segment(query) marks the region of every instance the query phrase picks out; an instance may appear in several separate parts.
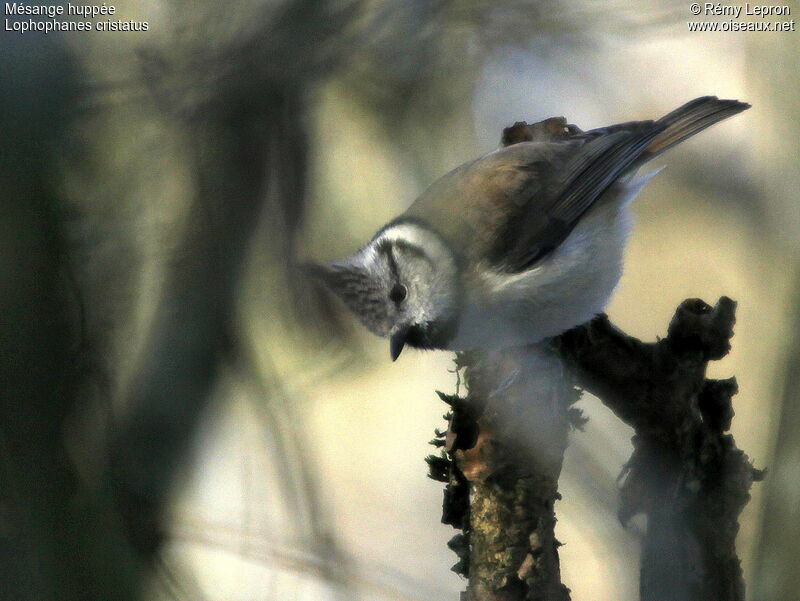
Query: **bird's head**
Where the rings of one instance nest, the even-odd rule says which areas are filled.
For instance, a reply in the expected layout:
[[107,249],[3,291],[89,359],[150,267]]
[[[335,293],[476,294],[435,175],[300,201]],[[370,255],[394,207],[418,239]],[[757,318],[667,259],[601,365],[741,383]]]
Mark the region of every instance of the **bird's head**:
[[390,338],[390,352],[393,360],[397,359],[406,344],[418,348],[444,348],[453,336],[458,323],[460,289],[457,262],[448,247],[436,233],[417,223],[398,222],[385,227],[364,247],[351,257],[326,265],[314,265],[313,271],[347,306],[365,326],[377,335]]

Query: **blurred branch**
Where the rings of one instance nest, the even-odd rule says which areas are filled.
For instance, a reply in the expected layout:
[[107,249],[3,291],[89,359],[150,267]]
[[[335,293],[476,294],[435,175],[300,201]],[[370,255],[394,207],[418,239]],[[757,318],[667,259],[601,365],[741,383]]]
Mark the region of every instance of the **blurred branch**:
[[[119,502],[131,539],[139,550],[150,556],[161,548],[165,534],[164,511],[199,422],[216,385],[222,362],[241,342],[236,325],[239,297],[254,234],[263,212],[269,226],[277,262],[283,270],[290,267],[304,213],[308,162],[307,95],[325,69],[337,63],[348,49],[336,37],[347,30],[359,3],[318,0],[298,0],[275,12],[267,9],[249,21],[247,31],[213,45],[193,31],[177,37],[169,48],[141,53],[142,73],[163,113],[182,127],[189,140],[195,191],[185,234],[167,270],[145,352],[128,394],[128,411],[111,446],[105,483]],[[209,26],[217,21],[209,12]]]
[[65,445],[64,432],[70,417],[81,406],[87,378],[85,358],[81,356],[84,323],[80,295],[69,272],[72,259],[62,218],[63,197],[59,194],[56,157],[76,114],[80,88],[79,72],[61,35],[34,35],[2,40],[4,59],[0,68],[0,129],[5,133],[0,144],[0,195],[4,209],[0,225],[0,316],[0,492],[0,597],[17,601],[133,600],[138,594],[145,575],[125,544],[111,507],[94,497],[77,472]]
[[[800,239],[797,234],[800,223],[800,213],[797,209],[800,186],[800,171],[797,167],[797,158],[800,153],[800,141],[796,135],[785,135],[800,118],[800,80],[785,75],[800,69],[800,61],[795,40],[779,37],[773,40],[754,35],[747,38],[746,71],[748,75],[748,85],[762,109],[762,118],[758,123],[760,136],[753,136],[751,156],[756,159],[751,176],[762,193],[763,205],[768,214],[769,236],[760,237],[786,250],[785,258],[777,268],[791,272],[794,281],[788,297],[786,317],[782,324],[782,337],[788,342],[784,357],[774,368],[777,381],[782,385],[782,395],[775,418],[773,451],[770,462],[770,477],[765,487],[760,536],[757,554],[753,598],[771,601],[793,601],[800,598],[800,581],[797,577],[798,558],[800,554],[800,417],[800,339],[797,334],[800,323]],[[794,16],[800,9],[800,3],[795,0],[788,2]],[[763,65],[766,59],[776,67],[768,69],[753,69],[757,65]],[[772,280],[768,275],[764,286],[772,287]]]
[[[176,523],[171,537],[172,541],[225,552],[264,566],[277,573],[288,573],[302,576],[304,580],[318,580],[329,585],[338,583],[331,580],[329,559],[314,552],[309,552],[294,545],[284,546],[272,540],[271,536],[257,532],[232,529],[224,525],[202,520],[194,520],[183,518]],[[401,601],[427,601],[433,598],[441,598],[441,590],[437,589],[426,595],[426,583],[418,582],[384,565],[379,557],[358,557],[360,569],[347,574],[346,589],[336,599],[361,599],[355,591],[375,593],[377,598]],[[354,564],[354,557],[340,553],[332,559]],[[270,601],[275,597],[265,597]]]
[[[754,598],[775,601],[791,601],[798,598],[798,586],[795,569],[800,552],[800,491],[796,485],[800,480],[800,462],[797,457],[800,446],[800,340],[792,335],[784,369],[784,391],[776,435],[775,449],[771,462],[770,477],[766,487],[755,593]],[[796,269],[793,299],[789,306],[800,307],[800,269]],[[787,331],[795,333],[800,326],[800,317],[797,313],[787,327]]]
[[648,525],[643,544],[640,590],[642,601],[744,601],[744,582],[735,546],[739,514],[749,499],[749,487],[762,476],[736,446],[732,435],[724,433],[730,428],[733,413],[731,398],[737,389],[735,380],[709,380],[704,377],[708,360],[719,360],[729,352],[736,304],[724,296],[714,308],[695,298],[683,302],[670,323],[668,337],[653,344],[643,343],[620,332],[603,316],[556,339],[554,348],[573,370],[581,386],[599,397],[620,418],[635,429],[634,452],[624,471],[620,517],[623,523],[639,512],[647,515]]
[[327,582],[352,595],[349,586],[353,578],[351,561],[337,542],[321,495],[323,488],[320,484],[316,466],[301,434],[306,431],[305,416],[300,399],[292,397],[282,384],[269,354],[265,360],[266,365],[259,364],[254,349],[241,345],[231,350],[228,357],[232,367],[238,371],[254,389],[256,396],[252,405],[263,421],[276,447],[276,452],[273,460],[280,475],[278,483],[289,506],[293,508],[297,516],[294,525],[318,566],[321,577]]
[[108,476],[137,548],[148,553],[158,549],[162,541],[161,515],[168,493],[172,491],[174,471],[183,460],[196,426],[217,379],[222,351],[230,344],[239,280],[268,179],[265,167],[270,138],[278,118],[268,112],[241,106],[211,116],[190,130],[193,138],[197,193],[187,233],[168,272],[167,280],[152,328],[148,350],[129,394],[130,409],[112,445]]

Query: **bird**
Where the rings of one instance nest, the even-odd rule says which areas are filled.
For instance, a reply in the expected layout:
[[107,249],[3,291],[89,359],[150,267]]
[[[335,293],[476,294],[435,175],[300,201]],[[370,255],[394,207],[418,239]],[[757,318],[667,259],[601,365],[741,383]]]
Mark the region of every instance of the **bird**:
[[500,147],[454,169],[431,184],[405,212],[379,229],[370,241],[351,256],[329,263],[309,263],[310,275],[322,281],[371,332],[389,339],[391,360],[397,360],[404,348],[455,350],[501,349],[539,343],[585,323],[604,311],[622,275],[624,251],[632,226],[630,203],[659,169],[640,176],[639,168],[667,150],[716,123],[750,108],[748,103],[708,96],[694,99],[657,120],[633,121],[585,131],[557,116],[531,125],[520,121],[504,130]]

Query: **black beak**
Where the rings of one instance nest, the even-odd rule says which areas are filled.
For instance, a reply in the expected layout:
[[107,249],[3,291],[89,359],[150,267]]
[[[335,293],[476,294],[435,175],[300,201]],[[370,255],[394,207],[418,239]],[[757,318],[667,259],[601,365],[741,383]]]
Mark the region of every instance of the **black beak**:
[[408,332],[408,328],[403,328],[391,335],[390,342],[390,353],[392,361],[396,361],[400,355],[406,343],[406,339]]

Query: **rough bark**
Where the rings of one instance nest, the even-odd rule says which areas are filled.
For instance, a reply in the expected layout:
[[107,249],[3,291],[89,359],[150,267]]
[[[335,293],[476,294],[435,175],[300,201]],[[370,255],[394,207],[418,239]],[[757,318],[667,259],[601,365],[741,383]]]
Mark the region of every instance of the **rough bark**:
[[463,530],[449,544],[461,559],[452,569],[469,577],[469,584],[462,598],[466,601],[568,601],[570,592],[561,582],[555,524],[554,506],[559,497],[557,489],[570,422],[578,415],[568,408],[579,396],[564,377],[560,363],[548,348],[540,345],[494,353],[471,353],[458,356],[468,385],[467,397],[440,395],[452,408],[447,432],[439,432],[433,443],[443,445],[446,455],[429,458],[432,477],[448,482],[445,494],[443,521]]
[[723,296],[713,308],[697,298],[682,302],[670,324],[667,338],[651,344],[631,338],[612,326],[605,315],[556,339],[554,347],[574,373],[580,386],[598,396],[615,414],[635,429],[634,452],[625,468],[620,516],[623,523],[638,512],[647,515],[647,529],[642,548],[640,592],[642,601],[744,601],[744,583],[735,545],[739,514],[749,499],[749,487],[762,477],[727,432],[733,416],[731,398],[737,391],[736,379],[712,380],[704,378],[708,361],[721,359],[729,351],[734,322],[735,302]]
[[466,398],[439,394],[453,409],[447,416],[449,429],[430,442],[445,449],[441,456],[427,458],[433,478],[447,483],[442,521],[464,530],[449,543],[461,560],[452,568],[470,579],[461,601],[568,601],[570,592],[560,581],[554,510],[558,481],[570,424],[580,425],[580,413],[571,406],[578,397],[572,381],[599,397],[616,415],[635,429],[634,452],[624,471],[620,517],[623,523],[639,512],[646,514],[648,526],[643,542],[640,592],[642,601],[744,601],[744,583],[735,545],[739,514],[749,499],[749,487],[761,477],[727,432],[733,416],[731,398],[737,391],[735,380],[706,380],[707,363],[728,354],[736,304],[724,296],[714,308],[695,298],[682,302],[670,324],[667,338],[646,344],[619,331],[604,315],[555,339],[552,343],[494,353],[459,354],[456,365],[463,369],[468,391]]

